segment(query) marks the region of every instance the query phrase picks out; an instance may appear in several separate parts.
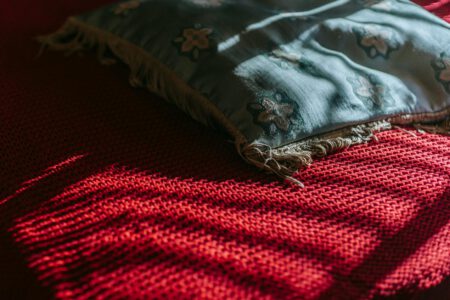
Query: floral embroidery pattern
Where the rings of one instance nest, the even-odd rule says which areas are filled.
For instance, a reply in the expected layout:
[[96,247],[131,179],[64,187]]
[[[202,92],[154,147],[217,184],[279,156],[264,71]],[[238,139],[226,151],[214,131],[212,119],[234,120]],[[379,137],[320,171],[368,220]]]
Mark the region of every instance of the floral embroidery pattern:
[[259,98],[257,103],[250,103],[248,106],[249,111],[253,114],[254,122],[258,124],[270,135],[275,135],[279,131],[286,133],[288,133],[293,122],[292,118],[295,114],[297,110],[296,103],[291,100],[284,92],[276,91]]
[[128,1],[118,4],[114,10],[114,14],[118,15],[122,15],[124,16],[128,14],[130,10],[133,10],[138,8],[141,4],[140,0],[132,0]]
[[362,100],[370,102],[379,107],[383,105],[383,101],[386,97],[387,93],[387,88],[380,83],[375,76],[371,75],[360,75],[355,78],[349,78],[347,79],[351,84],[355,95]]
[[211,28],[207,28],[197,23],[193,28],[187,28],[182,31],[179,37],[174,40],[174,43],[178,45],[181,54],[189,56],[193,60],[198,60],[200,56],[201,52],[210,51],[213,47],[211,37],[213,31]]
[[436,59],[437,60],[432,61],[432,66],[435,72],[436,80],[438,80],[443,86],[447,92],[448,93],[450,93],[450,56],[446,56],[445,53],[441,53],[440,58]]
[[363,5],[364,7],[388,12],[391,11],[393,6],[391,1],[387,0],[359,0],[359,3]]
[[385,29],[375,25],[366,25],[361,27],[355,28],[353,30],[357,38],[359,46],[364,49],[367,55],[371,58],[375,58],[379,56],[388,59],[391,52],[399,49],[399,43],[395,39],[395,32]]

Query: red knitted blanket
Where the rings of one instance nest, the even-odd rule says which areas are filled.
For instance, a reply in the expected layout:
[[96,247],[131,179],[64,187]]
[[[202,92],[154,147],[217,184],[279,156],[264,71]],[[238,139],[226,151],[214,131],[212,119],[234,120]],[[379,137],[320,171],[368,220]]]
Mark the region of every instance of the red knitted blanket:
[[[66,58],[49,53],[35,60],[39,45],[31,40],[36,35],[52,31],[69,15],[77,14],[111,1],[105,0],[36,1],[1,1],[0,9],[0,298],[98,298],[307,299],[358,299],[385,298],[444,299],[450,292],[450,238],[450,138],[401,129],[379,134],[379,140],[324,158],[297,176],[307,185],[305,189],[285,184],[242,163],[224,136],[198,125],[176,109],[155,96],[128,87],[126,67],[100,67],[93,55]],[[450,22],[450,0],[417,2]]]

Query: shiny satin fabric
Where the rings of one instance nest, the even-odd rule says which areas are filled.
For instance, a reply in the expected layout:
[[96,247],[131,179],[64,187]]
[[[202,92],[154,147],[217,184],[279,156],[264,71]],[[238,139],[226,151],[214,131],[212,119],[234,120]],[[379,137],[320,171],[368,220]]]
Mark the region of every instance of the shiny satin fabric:
[[[450,25],[409,1],[393,0],[338,0],[334,1],[286,0],[149,0],[120,2],[76,17],[81,21],[111,33],[140,47],[173,71],[191,87],[204,96],[224,114],[250,142],[258,142],[277,147],[340,128],[401,115],[439,112],[450,106]],[[199,121],[210,125],[211,115],[196,116]]]

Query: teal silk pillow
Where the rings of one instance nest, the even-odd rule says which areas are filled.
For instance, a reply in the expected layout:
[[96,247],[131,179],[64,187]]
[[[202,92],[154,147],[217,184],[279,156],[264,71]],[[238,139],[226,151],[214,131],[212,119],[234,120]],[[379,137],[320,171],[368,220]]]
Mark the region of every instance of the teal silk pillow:
[[134,86],[145,87],[172,102],[195,119],[211,127],[224,129],[234,138],[237,150],[246,161],[288,179],[301,167],[311,164],[313,157],[322,156],[332,151],[371,140],[375,131],[388,129],[395,125],[410,124],[429,131],[448,133],[450,106],[450,25],[409,1],[402,0],[155,0],[141,1],[134,0],[121,2],[78,16],[69,18],[64,26],[54,34],[39,38],[49,49],[73,51],[96,48],[102,63],[113,63],[117,58],[131,68],[130,82]]

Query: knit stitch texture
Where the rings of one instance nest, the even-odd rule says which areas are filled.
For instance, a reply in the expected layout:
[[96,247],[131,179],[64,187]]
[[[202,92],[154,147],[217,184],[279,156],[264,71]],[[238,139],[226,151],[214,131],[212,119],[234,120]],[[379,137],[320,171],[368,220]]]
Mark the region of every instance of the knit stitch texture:
[[[53,31],[67,17],[109,2],[105,0],[41,0],[23,4],[13,1],[0,2],[0,221],[0,296],[33,299],[55,297],[61,299],[113,298],[210,299],[324,299],[419,298],[431,288],[440,286],[439,299],[450,292],[450,212],[450,137],[401,129],[380,133],[377,141],[355,147],[319,160],[313,166],[296,176],[307,187],[302,189],[256,171],[242,162],[225,136],[199,125],[172,106],[143,90],[132,89],[127,84],[127,69],[123,66],[101,67],[93,55],[65,57],[50,52],[35,60],[38,45],[31,40],[36,35]],[[450,21],[450,1],[416,1],[429,10]]]

